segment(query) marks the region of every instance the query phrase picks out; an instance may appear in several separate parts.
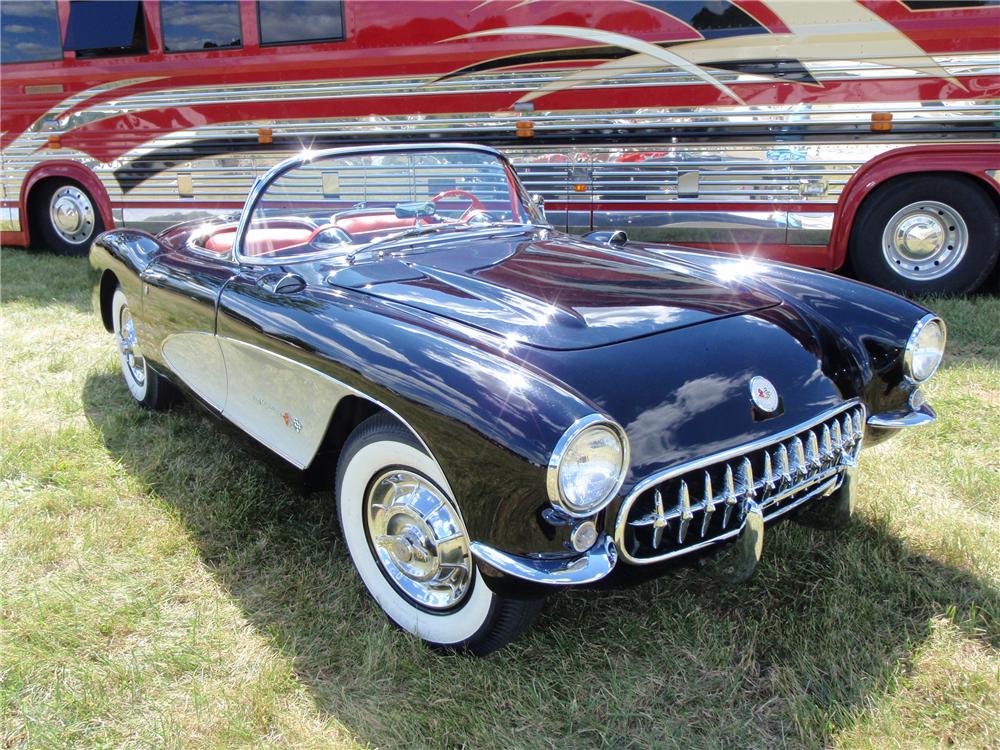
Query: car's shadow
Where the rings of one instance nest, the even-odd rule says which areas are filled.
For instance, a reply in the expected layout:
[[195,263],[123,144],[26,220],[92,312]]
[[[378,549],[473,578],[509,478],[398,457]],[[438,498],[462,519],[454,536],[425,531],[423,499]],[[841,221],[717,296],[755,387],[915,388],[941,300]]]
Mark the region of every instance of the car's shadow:
[[439,656],[390,626],[363,591],[333,527],[328,494],[308,494],[275,475],[271,467],[189,403],[157,415],[132,406],[118,377],[93,373],[82,391],[85,409],[111,455],[180,515],[207,565],[258,631],[293,663],[298,679],[310,689],[317,706],[371,746],[601,746],[757,746],[825,743],[873,696],[880,696],[930,633],[934,620],[984,621],[983,629],[966,628],[968,636],[997,643],[997,625],[980,612],[1000,612],[1000,593],[985,582],[913,551],[880,523],[856,522],[842,532],[824,534],[786,525],[770,533],[760,574],[744,587],[722,588],[690,572],[614,592],[566,592],[553,596],[536,626],[512,646],[486,660]]

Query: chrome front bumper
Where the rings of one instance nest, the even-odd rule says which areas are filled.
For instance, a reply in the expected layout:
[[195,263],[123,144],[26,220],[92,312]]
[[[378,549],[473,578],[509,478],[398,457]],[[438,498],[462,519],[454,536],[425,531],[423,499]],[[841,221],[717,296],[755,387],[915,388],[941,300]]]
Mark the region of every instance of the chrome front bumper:
[[481,542],[473,542],[469,547],[476,558],[510,576],[536,583],[555,585],[577,585],[595,582],[607,576],[615,566],[618,555],[614,544],[607,534],[601,534],[598,540],[590,550],[578,556],[570,558],[537,558],[511,554],[494,548]]

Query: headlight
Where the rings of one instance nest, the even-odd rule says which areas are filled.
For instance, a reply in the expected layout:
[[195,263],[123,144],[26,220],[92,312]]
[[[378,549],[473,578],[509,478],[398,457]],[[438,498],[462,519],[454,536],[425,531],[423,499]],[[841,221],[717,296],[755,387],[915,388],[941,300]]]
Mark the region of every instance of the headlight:
[[604,507],[615,495],[623,483],[629,460],[628,441],[621,427],[597,414],[593,414],[578,421],[566,431],[556,446],[549,463],[547,482],[548,495],[552,504],[574,517],[587,516]]
[[942,361],[946,340],[946,328],[943,320],[932,315],[927,315],[916,324],[906,344],[904,355],[904,375],[915,383],[924,382],[933,375]]

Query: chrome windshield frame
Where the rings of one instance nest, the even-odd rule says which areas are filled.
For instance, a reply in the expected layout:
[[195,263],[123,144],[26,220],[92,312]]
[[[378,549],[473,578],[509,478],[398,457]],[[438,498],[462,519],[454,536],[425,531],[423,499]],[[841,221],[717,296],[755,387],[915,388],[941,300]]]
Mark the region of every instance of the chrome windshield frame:
[[[512,197],[520,203],[523,212],[530,212],[531,207],[524,205],[524,197],[527,193],[510,162],[502,153],[490,147],[474,144],[448,142],[446,143],[392,144],[335,148],[316,151],[304,151],[277,164],[255,180],[249,191],[240,215],[231,252],[231,260],[236,264],[257,266],[266,265],[282,265],[292,261],[288,258],[249,258],[241,252],[253,212],[270,185],[282,175],[298,167],[320,160],[334,157],[392,153],[448,151],[478,152],[496,157],[504,167],[509,180]],[[531,213],[527,213],[525,225],[533,224]],[[294,260],[302,260],[310,256],[298,256]]]

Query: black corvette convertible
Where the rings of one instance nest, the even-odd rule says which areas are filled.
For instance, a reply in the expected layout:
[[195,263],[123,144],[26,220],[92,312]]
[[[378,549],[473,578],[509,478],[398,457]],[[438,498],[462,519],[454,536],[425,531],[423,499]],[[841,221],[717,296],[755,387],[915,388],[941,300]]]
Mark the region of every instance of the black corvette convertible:
[[334,488],[346,548],[369,592],[394,622],[434,646],[485,654],[505,644],[530,622],[551,586],[622,584],[678,564],[692,564],[721,579],[740,582],[754,572],[768,523],[783,517],[818,526],[841,527],[851,515],[853,470],[860,450],[901,428],[935,419],[919,388],[941,362],[945,340],[944,322],[901,297],[837,277],[743,257],[627,242],[621,233],[574,237],[553,231],[502,155],[479,146],[440,144],[339,149],[303,155],[280,164],[255,183],[240,215],[180,225],[156,235],[122,229],[101,234],[91,250],[96,306],[118,344],[124,379],[135,401],[156,410],[184,390],[278,457]]

